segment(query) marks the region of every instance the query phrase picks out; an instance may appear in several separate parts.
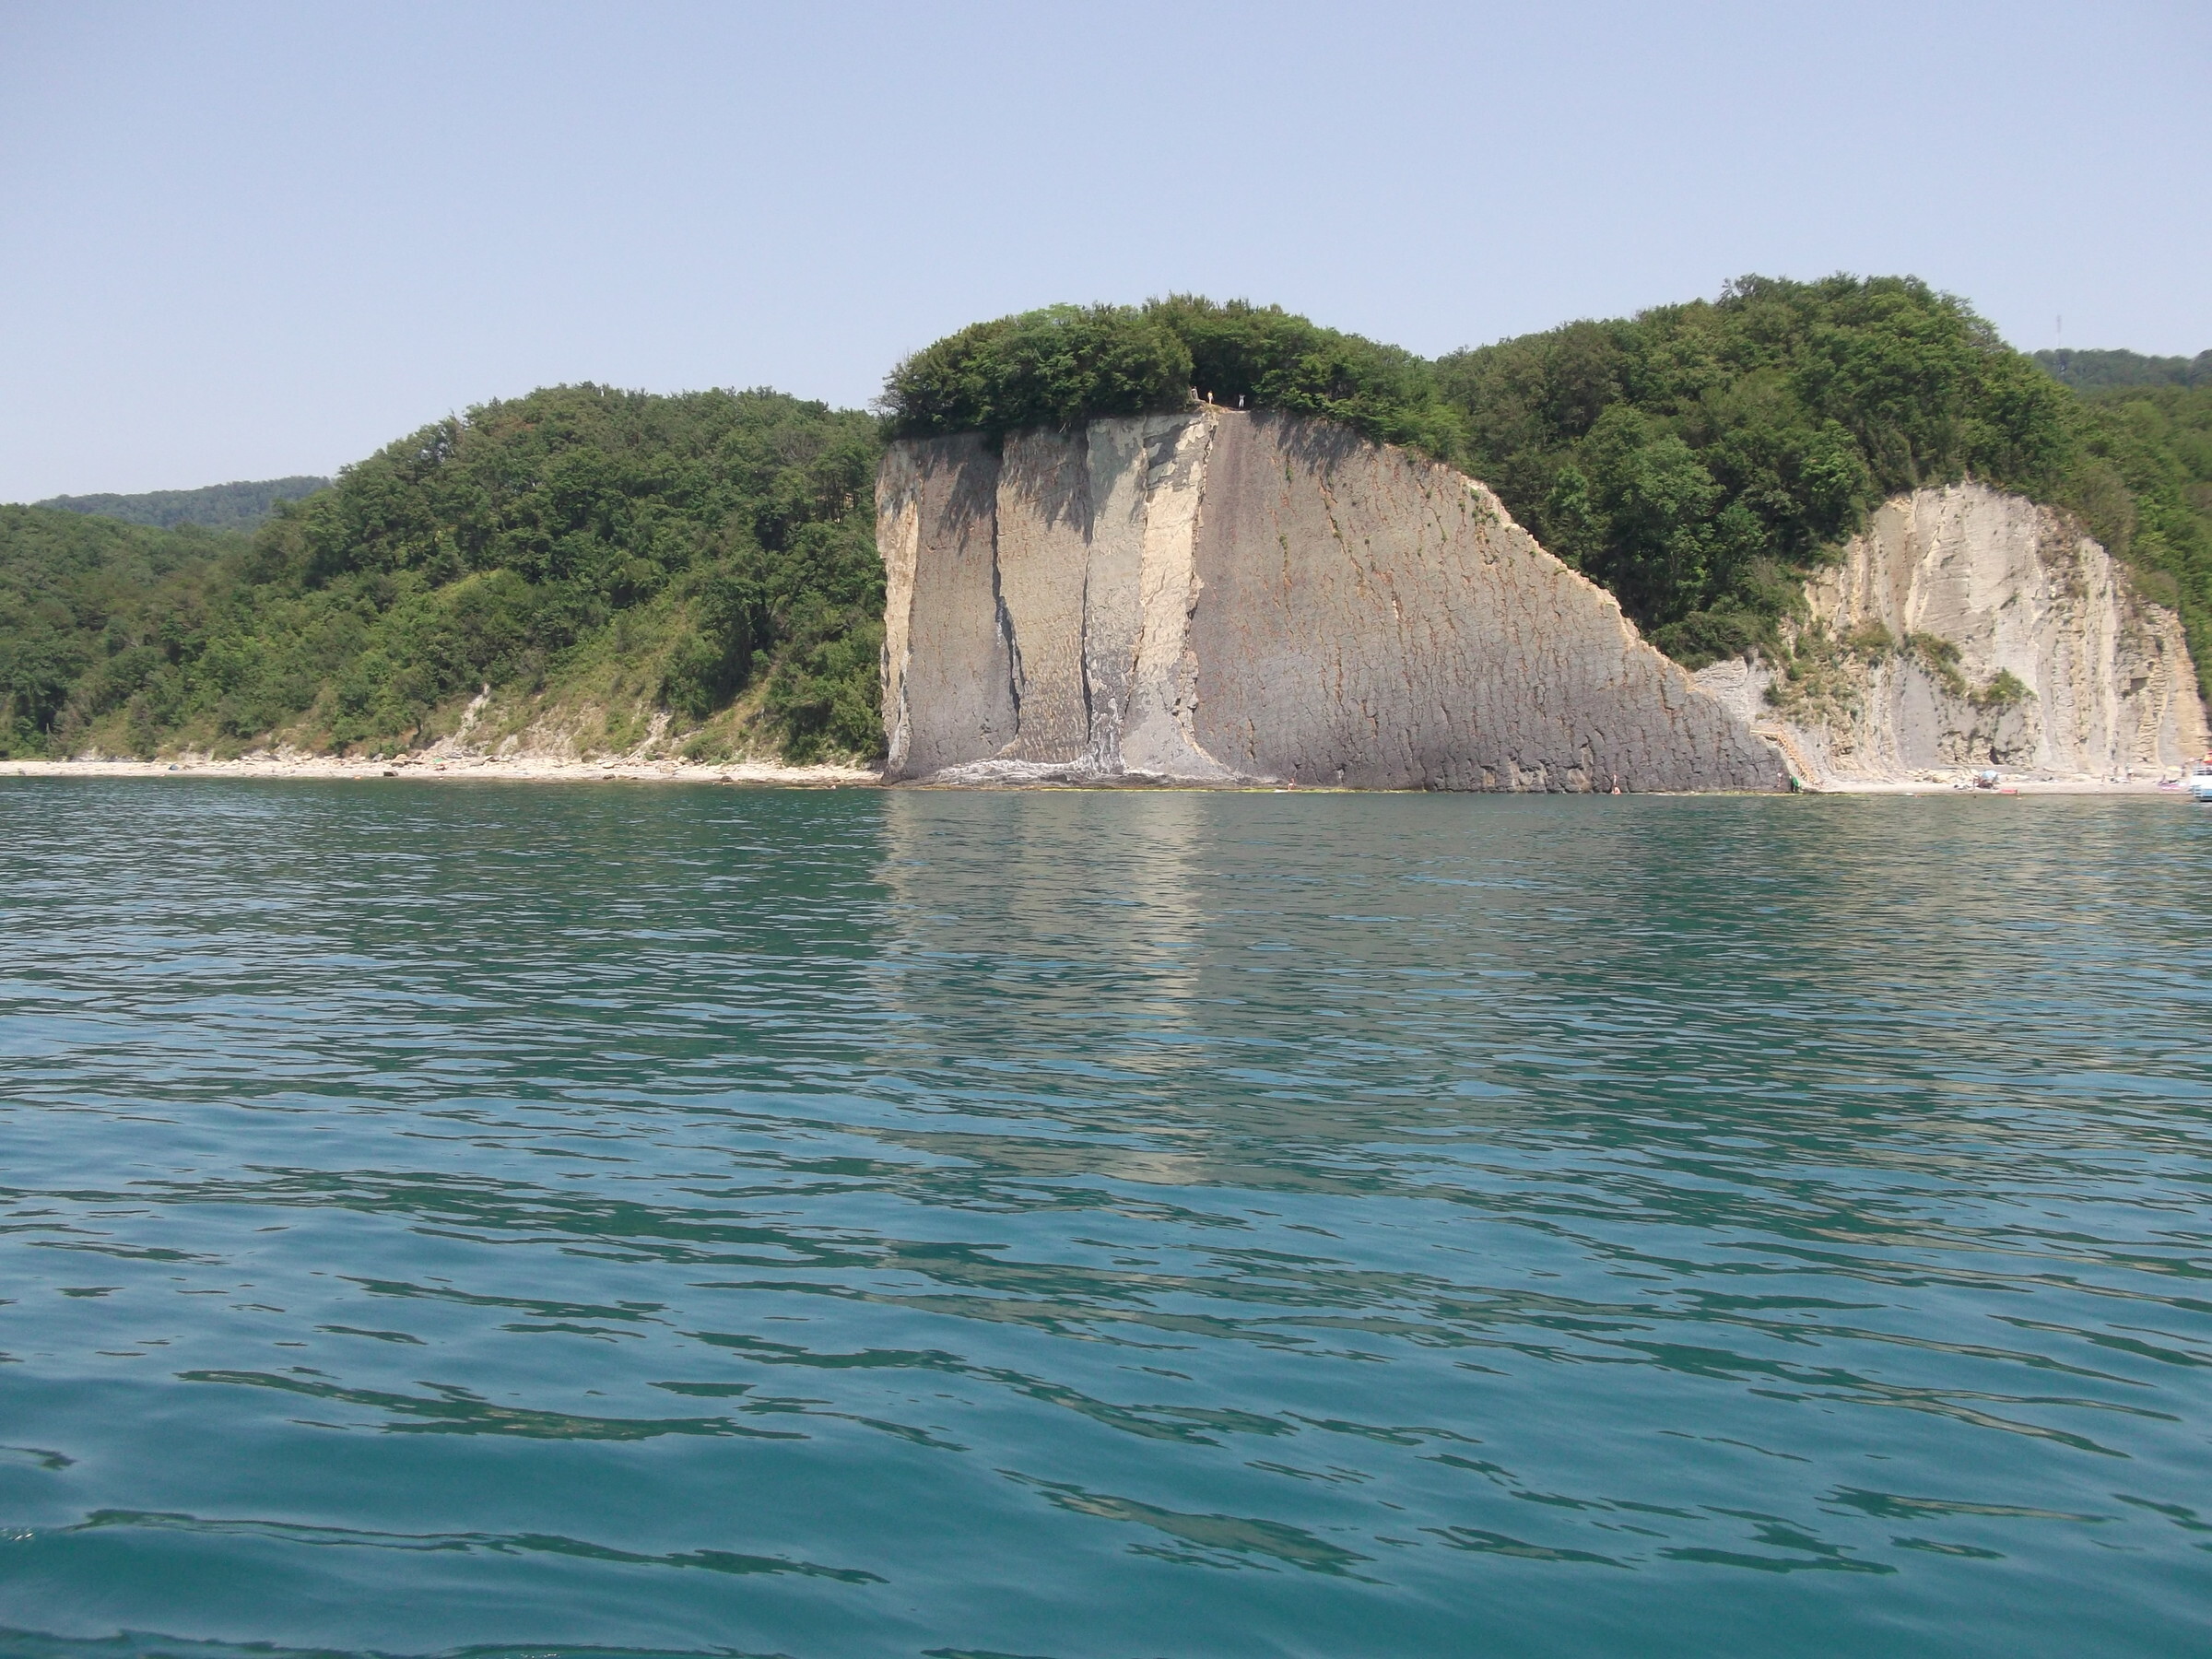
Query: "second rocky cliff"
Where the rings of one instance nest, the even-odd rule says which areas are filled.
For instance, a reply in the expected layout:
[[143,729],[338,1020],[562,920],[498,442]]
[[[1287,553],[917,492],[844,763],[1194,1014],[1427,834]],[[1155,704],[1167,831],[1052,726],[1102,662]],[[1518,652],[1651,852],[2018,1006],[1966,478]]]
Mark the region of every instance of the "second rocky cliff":
[[1972,482],[1921,489],[1888,501],[1834,562],[1806,583],[1804,613],[1790,623],[1790,673],[1762,661],[1727,661],[1700,671],[1699,680],[1789,752],[1796,770],[1813,782],[1887,780],[1985,769],[2097,781],[2168,771],[2206,752],[2207,726],[2180,618],[2136,592],[2125,571],[2065,512]]
[[1482,790],[1772,790],[1786,782],[1783,759],[1741,715],[1641,640],[1610,595],[1542,550],[1482,486],[1448,468],[1314,419],[1207,409],[987,440],[973,434],[894,443],[878,477],[878,534],[888,585],[883,685],[889,777],[948,782],[1165,782]]

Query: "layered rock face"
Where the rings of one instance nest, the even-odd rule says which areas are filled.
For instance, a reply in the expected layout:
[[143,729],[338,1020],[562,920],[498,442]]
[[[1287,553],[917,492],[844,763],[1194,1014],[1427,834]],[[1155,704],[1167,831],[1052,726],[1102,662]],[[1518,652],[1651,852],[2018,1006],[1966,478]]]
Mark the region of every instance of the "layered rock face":
[[1543,551],[1480,484],[1324,421],[1210,409],[1184,415],[1097,420],[1075,430],[1008,436],[999,452],[974,435],[894,443],[878,476],[878,534],[888,585],[883,688],[890,778],[961,782],[1271,782],[1376,788],[1607,790],[1773,789],[1784,780],[1782,759],[1739,716],[1640,639],[1611,596]]
[[1811,777],[1875,778],[1988,766],[2100,779],[2173,765],[2206,752],[2206,718],[2179,618],[2136,594],[2113,559],[2063,512],[1971,483],[1914,492],[1888,502],[1834,565],[1807,583],[1808,633],[1830,652],[1831,665],[1805,688],[1782,685],[1763,664],[1724,663],[1700,672],[1699,680],[1777,740]]

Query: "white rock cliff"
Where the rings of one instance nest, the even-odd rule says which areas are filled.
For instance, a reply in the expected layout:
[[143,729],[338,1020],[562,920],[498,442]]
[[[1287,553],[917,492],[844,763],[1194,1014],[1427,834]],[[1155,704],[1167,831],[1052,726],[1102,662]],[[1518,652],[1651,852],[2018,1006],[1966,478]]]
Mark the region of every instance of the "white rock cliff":
[[1731,660],[1699,672],[1698,680],[1783,747],[1810,781],[1877,780],[1985,767],[2101,780],[2170,767],[2206,752],[2206,726],[2193,663],[2176,614],[2135,594],[2123,569],[2066,514],[1971,482],[1894,498],[1805,590],[1808,614],[1797,633],[1827,649],[1830,665],[1805,685],[1780,684],[1769,665]]
[[947,782],[1160,782],[1557,791],[1772,789],[1785,782],[1783,760],[1745,719],[1642,641],[1610,595],[1545,552],[1484,487],[1448,468],[1318,420],[1209,409],[1182,415],[1097,420],[1077,429],[1008,436],[1000,452],[974,434],[894,443],[878,476],[878,538],[888,582],[883,678],[889,778]]

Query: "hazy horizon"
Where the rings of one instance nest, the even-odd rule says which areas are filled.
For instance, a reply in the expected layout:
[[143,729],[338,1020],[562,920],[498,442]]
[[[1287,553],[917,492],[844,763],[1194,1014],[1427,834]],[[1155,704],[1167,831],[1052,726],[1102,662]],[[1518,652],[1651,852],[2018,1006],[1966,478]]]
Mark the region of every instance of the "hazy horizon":
[[145,491],[332,472],[435,418],[545,384],[584,380],[655,391],[760,384],[846,407],[866,404],[897,358],[965,322],[1062,300],[1130,301],[1177,289],[1270,301],[1426,354],[1715,292],[1734,276],[1911,273],[1969,300],[2014,344],[2190,356],[2212,345],[2212,229],[2194,209],[2212,185],[2212,18],[2184,6],[1752,7],[1216,8],[1202,15],[979,6],[941,17],[858,3],[806,14],[675,4],[641,16],[590,5],[291,8],[0,5],[0,343],[12,393],[0,426],[0,500]]

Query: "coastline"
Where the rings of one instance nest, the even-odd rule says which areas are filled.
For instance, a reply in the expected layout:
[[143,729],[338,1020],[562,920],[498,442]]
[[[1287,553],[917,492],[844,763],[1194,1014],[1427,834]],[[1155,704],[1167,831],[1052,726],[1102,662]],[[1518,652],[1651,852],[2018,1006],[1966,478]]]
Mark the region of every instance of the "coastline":
[[2188,801],[2186,790],[2151,778],[2100,780],[2091,778],[2001,777],[1994,790],[1974,787],[1968,773],[1955,779],[1831,779],[1807,788],[1806,793],[1835,794],[1922,795],[1956,794],[2039,795],[2147,796]]
[[80,759],[27,759],[0,761],[0,776],[99,777],[204,777],[334,782],[383,781],[582,782],[598,781],[829,788],[879,785],[881,774],[872,770],[839,764],[796,765],[749,760],[710,764],[665,759],[623,759],[591,762],[547,758],[430,755],[390,760],[349,760],[325,756],[258,754],[226,760],[196,757],[171,760]]
[[[348,760],[326,756],[252,754],[227,760],[191,756],[172,760],[97,759],[0,760],[0,777],[139,778],[192,777],[335,782],[386,781],[562,782],[618,782],[822,788],[885,786],[879,771],[837,763],[798,765],[758,760],[703,763],[657,759],[623,759],[592,761],[524,756],[432,755],[389,760]],[[2152,778],[2109,779],[2003,776],[1995,791],[1971,787],[1971,772],[1956,776],[1930,775],[1906,779],[1830,778],[1807,787],[1806,794],[1869,795],[1974,794],[2138,796],[2187,800],[2187,794]]]

